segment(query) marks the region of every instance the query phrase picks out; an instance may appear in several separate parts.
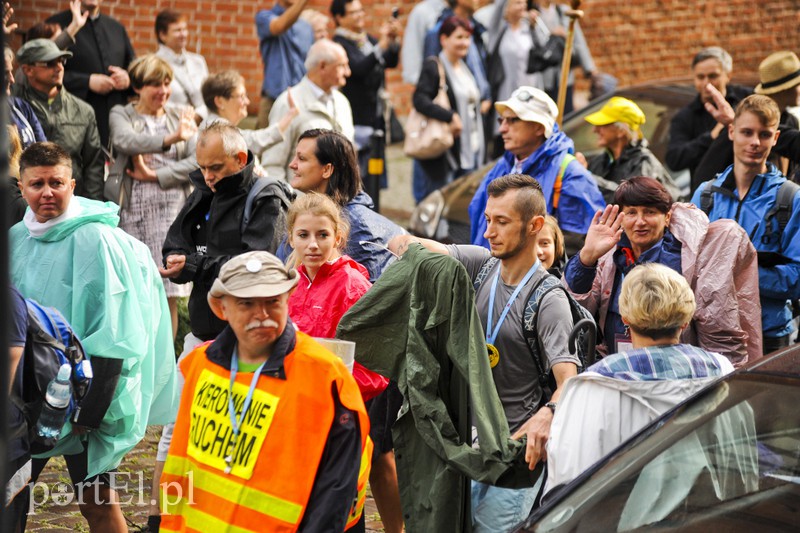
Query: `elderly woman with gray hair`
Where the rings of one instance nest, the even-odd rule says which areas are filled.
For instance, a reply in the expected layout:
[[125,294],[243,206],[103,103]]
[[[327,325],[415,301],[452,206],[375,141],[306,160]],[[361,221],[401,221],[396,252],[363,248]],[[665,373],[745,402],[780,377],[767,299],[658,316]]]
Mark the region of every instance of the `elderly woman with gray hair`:
[[[208,111],[205,119],[200,125],[200,130],[215,122],[229,123],[237,127],[242,120],[248,116],[248,106],[250,102],[247,93],[243,76],[235,70],[227,70],[210,75],[201,86],[202,96]],[[254,130],[238,128],[244,138],[248,149],[257,157],[272,146],[283,140],[283,134],[298,113],[290,94],[288,98],[289,106],[287,113],[276,123],[266,128]]]
[[647,176],[655,178],[666,188],[673,200],[680,200],[681,193],[671,176],[650,150],[640,127],[646,122],[645,114],[634,101],[621,97],[612,97],[600,110],[585,117],[586,122],[594,126],[593,130],[598,139],[598,147],[605,149],[602,153],[591,156],[588,160],[577,154],[575,155],[595,177],[607,203],[612,203],[615,191],[620,183],[633,176]]

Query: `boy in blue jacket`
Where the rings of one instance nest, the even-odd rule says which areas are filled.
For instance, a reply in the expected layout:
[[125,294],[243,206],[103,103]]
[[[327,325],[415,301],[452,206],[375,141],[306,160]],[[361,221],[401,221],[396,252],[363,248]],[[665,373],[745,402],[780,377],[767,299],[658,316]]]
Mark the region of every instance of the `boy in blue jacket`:
[[778,106],[771,98],[761,95],[750,95],[737,106],[733,122],[728,127],[728,134],[733,143],[734,163],[714,179],[700,186],[691,201],[706,211],[711,221],[723,218],[735,219],[748,233],[759,255],[759,285],[762,314],[763,350],[766,354],[790,344],[794,329],[790,301],[800,298],[800,241],[797,237],[800,226],[800,189],[793,187],[783,215],[775,212],[781,186],[788,180],[767,159],[779,135],[778,129],[780,113]]

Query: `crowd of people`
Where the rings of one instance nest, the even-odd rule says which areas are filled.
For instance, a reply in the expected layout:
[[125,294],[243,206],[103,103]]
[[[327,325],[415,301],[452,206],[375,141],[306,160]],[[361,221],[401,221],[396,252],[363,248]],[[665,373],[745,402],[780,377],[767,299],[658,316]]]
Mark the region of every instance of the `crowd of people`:
[[[698,95],[672,118],[665,162],[651,152],[641,128],[648,118],[634,100],[614,96],[588,117],[602,152],[587,159],[559,126],[558,85],[570,8],[550,1],[499,0],[479,10],[475,0],[421,0],[411,10],[404,30],[395,14],[380,22],[378,36],[367,34],[361,0],[332,0],[328,17],[307,7],[308,0],[281,0],[254,15],[264,73],[256,128],[240,128],[250,105],[244,77],[236,70],[210,71],[203,56],[187,51],[191,29],[187,15],[168,8],[154,18],[154,52],[137,56],[123,24],[102,12],[102,0],[70,0],[68,9],[31,28],[19,50],[5,49],[10,173],[2,209],[9,207],[12,395],[30,398],[26,298],[57,309],[72,326],[90,359],[94,375],[84,408],[71,411],[55,446],[32,457],[33,413],[14,405],[11,420],[32,430],[13,433],[6,469],[8,532],[25,530],[29,489],[51,456],[64,455],[75,492],[94,494],[78,501],[92,532],[128,530],[110,474],[153,424],[164,425],[155,462],[147,530],[364,531],[368,482],[386,531],[509,531],[554,488],[569,481],[654,418],[652,411],[621,421],[608,416],[609,389],[646,397],[649,389],[619,382],[687,382],[656,401],[660,413],[719,376],[796,341],[800,286],[800,127],[792,109],[800,104],[800,58],[786,50],[764,58],[755,90],[729,84],[733,58],[719,46],[699,50],[690,65]],[[413,106],[418,113],[449,128],[453,145],[433,158],[413,160],[412,188],[416,202],[456,178],[491,162],[469,205],[470,244],[446,244],[413,236],[375,209],[387,176],[382,159],[393,113],[385,88],[385,71],[402,64],[403,80],[414,85]],[[589,367],[568,345],[580,312],[595,320],[598,362]],[[589,78],[599,74],[578,24],[572,66]],[[355,362],[351,367],[313,338],[355,342]],[[188,298],[188,332],[175,353],[180,300]],[[691,172],[691,203],[674,181],[672,170]],[[575,72],[568,73],[565,112],[573,107]],[[588,452],[569,443],[594,437],[602,443]],[[3,28],[13,32],[13,9],[5,4]]]

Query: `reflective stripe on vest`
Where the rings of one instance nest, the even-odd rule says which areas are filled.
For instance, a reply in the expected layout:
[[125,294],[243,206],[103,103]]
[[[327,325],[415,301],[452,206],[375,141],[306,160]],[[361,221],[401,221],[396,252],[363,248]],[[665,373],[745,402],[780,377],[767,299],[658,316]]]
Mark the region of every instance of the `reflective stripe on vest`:
[[[210,471],[204,471],[198,476],[192,475],[194,463],[189,459],[176,458],[165,463],[163,474],[177,481],[183,478],[189,480],[182,492],[182,498],[176,502],[170,501],[169,496],[162,498],[164,512],[171,514],[183,514],[187,507],[195,510],[191,502],[201,491],[205,492],[232,505],[240,505],[261,513],[269,517],[273,517],[288,523],[298,523],[301,517],[303,506],[266,492],[243,485],[235,481],[231,475],[217,474]],[[186,527],[194,527],[189,523]]]
[[363,512],[366,500],[367,484],[371,467],[372,454],[373,450],[373,441],[368,437],[362,454],[358,482],[358,492],[348,515],[347,522],[345,528],[347,530],[357,524]]
[[[296,531],[302,520],[314,483],[331,425],[335,423],[334,404],[329,394],[320,394],[336,386],[341,403],[358,416],[362,449],[358,483],[358,501],[363,500],[371,457],[371,442],[368,442],[369,422],[357,385],[340,360],[307,336],[298,332],[295,350],[285,357],[286,380],[264,375],[259,378],[250,411],[242,427],[242,439],[233,451],[234,467],[230,474],[225,474],[222,455],[228,453],[230,425],[227,409],[230,372],[207,359],[204,346],[197,348],[180,365],[186,380],[172,442],[161,480],[163,510],[161,527],[164,531],[213,530],[212,523],[224,524],[227,531]],[[237,376],[237,384],[250,381],[251,375]],[[359,518],[364,504],[356,505]]]

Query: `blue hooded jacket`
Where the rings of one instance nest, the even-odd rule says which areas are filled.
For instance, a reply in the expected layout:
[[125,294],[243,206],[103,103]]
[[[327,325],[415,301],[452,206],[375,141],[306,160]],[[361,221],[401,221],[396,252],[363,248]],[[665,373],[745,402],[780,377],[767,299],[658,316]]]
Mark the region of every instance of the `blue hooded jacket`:
[[361,190],[343,209],[348,214],[350,225],[350,232],[346,250],[346,254],[369,270],[370,283],[374,283],[382,273],[396,258],[386,247],[390,239],[405,232],[405,230],[385,217],[374,211],[374,205],[370,196]]
[[[730,191],[731,196],[718,192],[713,193],[713,207],[708,214],[710,221],[726,218],[736,220],[748,234],[756,250],[760,252],[775,252],[784,256],[787,262],[773,267],[759,266],[759,286],[762,311],[762,328],[765,337],[781,337],[794,331],[791,309],[788,300],[800,298],[800,219],[800,191],[794,195],[792,206],[792,215],[779,240],[778,219],[772,218],[769,235],[764,221],[767,213],[775,205],[778,189],[786,179],[772,164],[768,164],[767,173],[757,175],[743,200],[738,199],[732,164],[713,181],[713,185]],[[700,207],[702,192],[708,183],[696,190],[691,202]]]
[[[553,208],[553,190],[563,157],[574,152],[574,145],[571,139],[554,125],[552,135],[532,154],[525,161],[522,168],[522,173],[538,179],[542,187],[548,213],[556,217],[562,230],[585,235],[596,211],[604,208],[606,204],[596,183],[589,172],[578,162],[574,160],[569,163],[564,172],[560,197],[557,209]],[[513,170],[515,158],[513,154],[507,151],[497,163],[487,174],[477,190],[469,206],[469,214],[471,222],[471,243],[489,248],[488,242],[483,236],[487,227],[484,216],[488,196],[487,191],[488,184],[496,178],[509,174]]]

